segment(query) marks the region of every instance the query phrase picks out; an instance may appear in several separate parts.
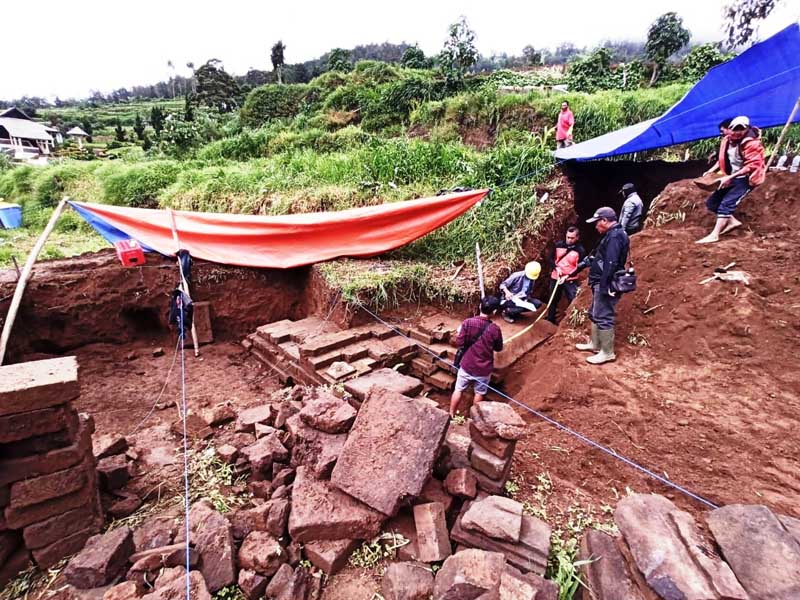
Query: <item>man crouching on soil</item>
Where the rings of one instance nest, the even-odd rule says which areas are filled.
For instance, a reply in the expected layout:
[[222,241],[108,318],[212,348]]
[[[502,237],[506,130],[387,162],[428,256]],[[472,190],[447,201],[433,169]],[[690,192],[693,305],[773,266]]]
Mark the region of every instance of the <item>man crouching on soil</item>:
[[618,222],[616,212],[611,207],[600,207],[586,223],[595,223],[596,231],[603,236],[590,260],[581,262],[578,270],[584,267],[586,262],[590,262],[590,268],[588,281],[592,291],[592,302],[588,316],[592,322],[591,339],[588,343],[581,343],[576,345],[577,350],[597,352],[585,360],[592,364],[601,364],[615,360],[614,342],[615,330],[615,309],[621,295],[611,289],[611,282],[615,272],[625,267],[629,251],[629,238]]
[[715,226],[711,233],[695,243],[701,244],[718,242],[720,236],[742,225],[740,221],[732,215],[744,197],[755,187],[764,181],[766,172],[765,151],[760,138],[760,130],[750,125],[748,117],[740,116],[732,120],[721,141],[719,153],[718,169],[726,174],[719,181],[719,187],[706,201],[707,208],[717,216]]
[[479,316],[468,318],[459,326],[456,346],[464,351],[459,368],[454,391],[451,397],[450,408],[450,415],[455,417],[463,391],[474,384],[474,404],[482,401],[487,393],[489,383],[494,367],[494,352],[500,352],[503,348],[503,339],[501,330],[491,319],[492,315],[496,314],[500,306],[500,302],[496,296],[487,296],[481,300]]

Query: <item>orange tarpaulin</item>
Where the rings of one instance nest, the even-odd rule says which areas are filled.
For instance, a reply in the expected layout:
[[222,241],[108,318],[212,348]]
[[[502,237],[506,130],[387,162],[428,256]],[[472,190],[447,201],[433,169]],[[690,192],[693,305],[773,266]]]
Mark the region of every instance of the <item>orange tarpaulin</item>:
[[[291,268],[342,257],[369,257],[403,246],[450,222],[468,210],[484,197],[490,190],[484,189],[422,199],[398,202],[334,212],[296,214],[281,216],[261,216],[173,211],[175,227],[181,248],[188,250],[193,257],[223,264],[271,268]],[[145,247],[166,255],[174,254],[177,250],[173,235],[173,220],[168,211],[75,202],[71,206],[110,242],[128,238],[136,240]]]

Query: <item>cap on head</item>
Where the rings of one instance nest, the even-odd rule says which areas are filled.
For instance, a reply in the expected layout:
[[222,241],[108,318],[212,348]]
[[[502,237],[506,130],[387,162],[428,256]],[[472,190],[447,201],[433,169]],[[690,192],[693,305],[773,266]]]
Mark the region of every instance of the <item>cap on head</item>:
[[729,127],[732,130],[741,129],[745,129],[750,126],[750,122],[748,116],[738,116],[731,121]]
[[534,280],[538,278],[541,272],[541,266],[539,262],[535,261],[530,261],[532,262],[527,263],[525,269],[525,274],[528,279]]
[[489,315],[493,314],[499,309],[500,305],[499,299],[495,296],[485,296],[481,301],[480,306],[480,310],[482,314]]
[[591,218],[586,221],[588,223],[593,223],[601,219],[606,219],[610,221],[617,221],[617,215],[613,208],[609,207],[602,207],[597,209]]
[[625,183],[620,190],[621,193],[627,196],[630,193],[635,192],[635,188],[634,184],[630,183]]

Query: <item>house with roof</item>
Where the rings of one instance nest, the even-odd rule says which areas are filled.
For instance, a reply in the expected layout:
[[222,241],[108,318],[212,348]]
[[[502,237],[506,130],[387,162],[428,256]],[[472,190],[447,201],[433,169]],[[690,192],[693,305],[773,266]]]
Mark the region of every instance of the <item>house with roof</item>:
[[17,160],[33,160],[49,156],[55,145],[55,140],[50,130],[54,129],[35,121],[18,108],[12,107],[0,113],[0,152],[4,151]]

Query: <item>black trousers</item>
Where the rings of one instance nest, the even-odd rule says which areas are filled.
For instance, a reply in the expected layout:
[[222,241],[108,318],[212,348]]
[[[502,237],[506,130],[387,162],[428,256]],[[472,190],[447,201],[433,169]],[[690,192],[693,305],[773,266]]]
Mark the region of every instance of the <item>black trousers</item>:
[[[547,319],[554,323],[556,322],[558,305],[561,299],[562,295],[566,295],[569,305],[573,302],[577,294],[578,288],[578,281],[566,281],[556,289],[552,301],[548,310]],[[553,295],[553,289],[556,284],[556,279],[550,279],[550,294]]]

